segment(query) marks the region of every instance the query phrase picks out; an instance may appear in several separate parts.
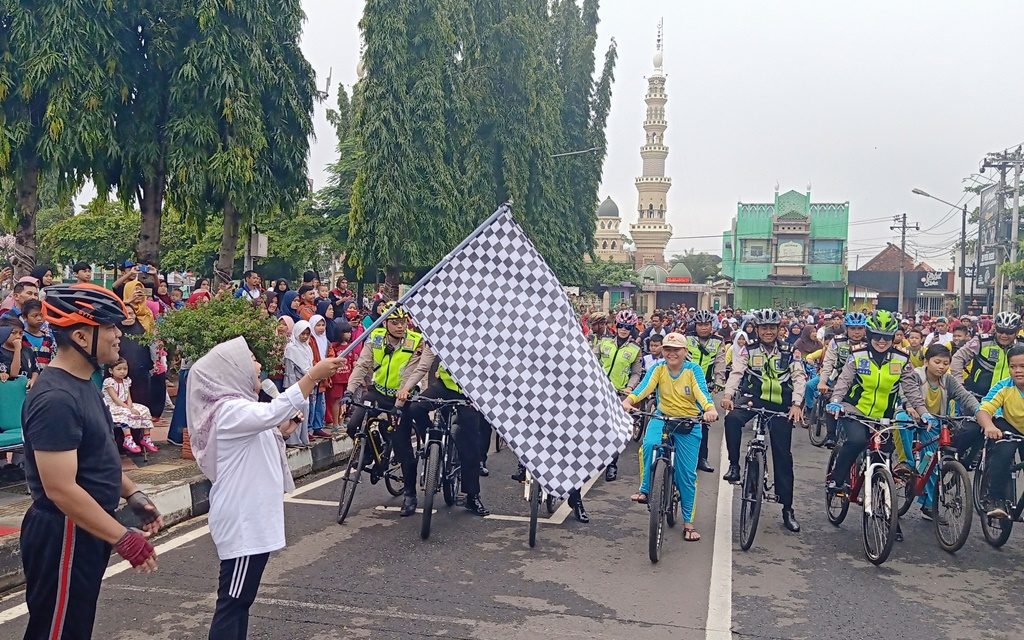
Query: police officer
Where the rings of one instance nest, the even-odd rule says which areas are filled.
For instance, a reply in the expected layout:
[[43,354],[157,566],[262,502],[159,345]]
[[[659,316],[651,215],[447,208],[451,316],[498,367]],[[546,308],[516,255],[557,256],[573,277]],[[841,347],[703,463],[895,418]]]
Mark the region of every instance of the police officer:
[[970,391],[983,398],[994,385],[1010,375],[1008,363],[1007,353],[1014,345],[1022,342],[1018,335],[1022,325],[1022,317],[1018,313],[1004,311],[995,316],[995,334],[981,335],[975,337],[956,351],[951,363],[950,372],[955,377],[962,377],[970,364],[970,371],[964,382],[964,386]]
[[[709,310],[701,309],[694,314],[694,334],[687,337],[689,360],[699,366],[704,374],[706,383],[709,387],[715,384],[723,388],[726,380],[725,372],[726,368],[724,341],[713,335],[714,316]],[[709,427],[707,423],[702,423],[702,438],[699,453],[697,469],[704,472],[713,473],[715,469],[708,462],[708,441]]]
[[[597,345],[598,355],[602,366],[616,390],[622,394],[629,394],[642,378],[642,354],[640,348],[633,339],[638,317],[632,310],[624,309],[617,313],[616,320],[615,334],[601,339]],[[617,479],[617,454],[605,471],[605,480],[609,482]]]
[[[480,411],[469,405],[456,407],[457,427],[453,434],[459,451],[462,488],[466,495],[465,508],[475,515],[484,516],[490,515],[490,511],[485,507],[480,498],[481,456],[481,439],[489,440],[490,429],[486,427]],[[410,404],[408,411],[420,433],[425,433],[431,426],[430,411],[434,408],[428,399],[468,401],[462,389],[442,364],[438,363],[436,371],[425,392]],[[437,357],[425,343],[417,367],[406,369],[397,397],[398,405],[404,404],[409,398],[412,391],[423,377],[428,375]]]
[[[343,401],[350,404],[356,393],[366,385],[365,381],[372,373],[372,387],[367,388],[363,398],[364,402],[389,410],[395,409],[397,396],[400,389],[403,371],[407,368],[415,369],[421,356],[422,335],[408,329],[409,313],[394,302],[383,310],[385,314],[394,309],[385,321],[385,326],[374,329],[367,340],[353,370]],[[401,416],[397,429],[391,434],[394,452],[401,465],[404,483],[404,495],[401,517],[414,515],[417,505],[416,489],[417,483],[416,473],[417,465],[411,443],[412,418],[406,413]],[[352,411],[347,426],[348,436],[354,437],[367,414],[367,408],[357,405]]]
[[722,479],[734,483],[740,480],[739,459],[743,426],[755,416],[742,408],[736,408],[734,399],[739,391],[741,403],[781,412],[788,412],[788,418],[775,417],[769,422],[770,440],[776,492],[782,507],[784,526],[790,531],[799,533],[800,527],[792,508],[794,474],[791,447],[793,425],[802,419],[803,396],[806,380],[801,354],[779,338],[780,313],[773,309],[762,309],[753,313],[757,339],[746,350],[733,355],[733,367],[721,399],[721,407],[728,412],[725,419],[725,432],[730,466]]

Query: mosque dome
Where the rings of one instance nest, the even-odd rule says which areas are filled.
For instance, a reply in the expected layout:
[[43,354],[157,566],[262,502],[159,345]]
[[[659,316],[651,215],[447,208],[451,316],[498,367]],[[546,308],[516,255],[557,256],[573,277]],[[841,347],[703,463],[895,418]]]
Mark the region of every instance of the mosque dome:
[[608,196],[600,205],[597,211],[597,217],[618,218],[619,216],[619,209],[615,202]]
[[678,282],[686,281],[687,282],[692,282],[692,275],[690,271],[683,262],[677,262],[668,273],[668,277],[672,278]]
[[663,284],[670,273],[658,264],[647,264],[640,268],[637,272],[641,282],[657,284]]

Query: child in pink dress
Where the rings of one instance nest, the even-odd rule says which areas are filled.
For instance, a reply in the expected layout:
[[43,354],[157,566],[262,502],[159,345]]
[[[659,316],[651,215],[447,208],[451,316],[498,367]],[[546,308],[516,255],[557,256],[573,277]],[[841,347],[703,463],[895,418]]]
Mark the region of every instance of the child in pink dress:
[[[108,368],[108,376],[103,383],[103,398],[115,423],[126,425],[123,429],[123,448],[134,454],[140,453],[144,447],[148,452],[155,452],[159,450],[151,439],[152,419],[149,409],[144,404],[132,403],[130,395],[131,380],[128,376],[128,363],[123,359],[119,359],[116,363]],[[143,430],[142,442],[136,443],[131,432],[132,428]]]

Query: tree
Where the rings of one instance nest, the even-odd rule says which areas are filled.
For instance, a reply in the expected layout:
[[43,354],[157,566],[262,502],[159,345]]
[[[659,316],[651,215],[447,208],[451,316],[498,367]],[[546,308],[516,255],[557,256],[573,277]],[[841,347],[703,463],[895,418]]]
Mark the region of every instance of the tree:
[[617,263],[598,259],[598,260],[584,264],[582,271],[582,277],[580,281],[581,289],[592,291],[597,291],[601,285],[616,285],[623,282],[629,282],[639,286],[639,277],[629,264]]
[[692,282],[700,284],[705,283],[708,279],[718,276],[721,270],[722,257],[704,252],[697,253],[693,250],[689,250],[683,254],[673,256],[669,263],[673,266],[681,261],[691,273]]
[[395,3],[385,0],[368,0],[361,23],[366,45],[363,60],[367,75],[360,83],[361,98],[356,103],[354,123],[361,160],[352,189],[349,236],[361,239],[351,247],[350,260],[360,274],[377,265],[383,268],[390,296],[396,296],[401,271],[434,264],[452,245],[459,227],[455,222],[457,177],[452,172],[454,149],[448,127],[454,87],[453,71],[456,33],[451,22],[454,4],[449,0],[425,0],[415,3]]
[[40,233],[40,249],[58,264],[65,265],[81,260],[112,266],[132,258],[134,254],[133,238],[137,237],[140,220],[137,212],[117,202],[109,201],[102,195],[89,202],[80,214],[60,221]]
[[96,159],[108,155],[113,147],[113,106],[122,99],[123,86],[111,80],[122,63],[116,34],[118,6],[106,0],[36,0],[30,3],[0,0],[0,82],[0,180],[5,210],[16,236],[15,267],[18,275],[29,273],[36,260],[36,217],[39,210],[40,177],[46,175],[61,193],[71,195],[92,171]]

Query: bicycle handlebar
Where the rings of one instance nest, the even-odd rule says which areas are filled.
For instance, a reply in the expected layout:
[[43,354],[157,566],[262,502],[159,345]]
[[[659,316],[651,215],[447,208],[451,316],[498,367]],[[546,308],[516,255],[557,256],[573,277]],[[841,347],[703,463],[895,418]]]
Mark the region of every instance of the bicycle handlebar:
[[400,419],[403,411],[402,407],[397,407],[396,409],[390,410],[371,403],[352,401],[348,406],[356,407],[360,407],[380,413],[384,413]]
[[694,417],[690,416],[678,417],[673,417],[653,412],[647,412],[636,410],[630,413],[634,415],[645,416],[654,419],[660,419],[667,423],[697,423],[702,421],[702,417]]
[[426,397],[418,397],[413,401],[417,402],[421,402],[430,404],[437,408],[461,406],[471,406],[471,402],[467,400],[445,400]]

